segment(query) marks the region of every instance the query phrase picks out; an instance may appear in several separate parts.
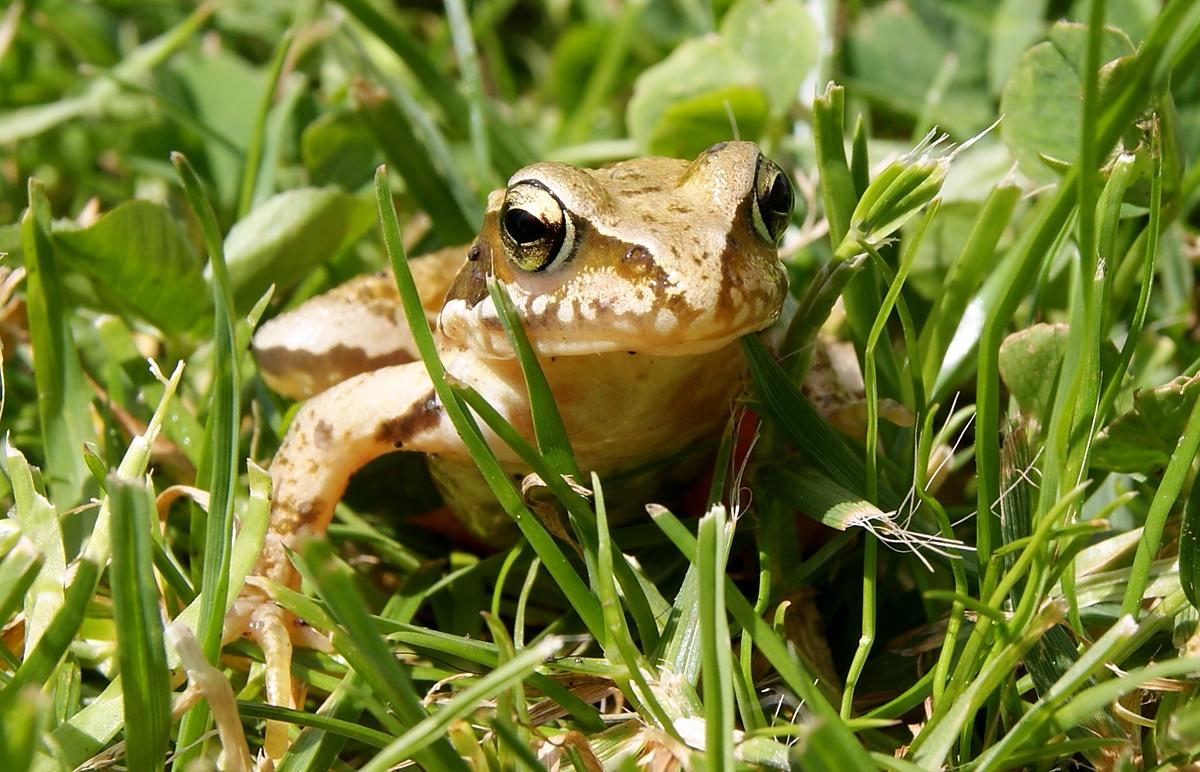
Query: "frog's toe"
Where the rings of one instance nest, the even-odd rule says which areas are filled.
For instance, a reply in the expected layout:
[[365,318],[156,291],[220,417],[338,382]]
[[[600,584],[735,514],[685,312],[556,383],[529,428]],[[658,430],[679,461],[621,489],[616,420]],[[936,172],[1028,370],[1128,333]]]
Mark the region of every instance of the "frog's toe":
[[[227,641],[246,636],[261,649],[264,662],[264,691],[268,704],[294,710],[303,700],[303,686],[294,683],[291,674],[292,653],[295,645],[327,652],[332,650],[328,639],[264,596],[257,590],[252,588],[236,601],[226,618],[224,636]],[[272,760],[280,759],[288,748],[288,726],[285,722],[268,721],[263,746],[265,754]]]

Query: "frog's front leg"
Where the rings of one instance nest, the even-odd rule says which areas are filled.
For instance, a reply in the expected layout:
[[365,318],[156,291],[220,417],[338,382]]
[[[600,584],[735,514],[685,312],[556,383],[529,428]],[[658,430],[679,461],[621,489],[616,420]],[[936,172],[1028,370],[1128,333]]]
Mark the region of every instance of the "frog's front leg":
[[[253,574],[293,587],[298,584],[298,575],[286,553],[304,538],[324,533],[352,475],[365,464],[384,454],[405,449],[451,453],[461,445],[437,398],[423,363],[417,362],[385,368],[355,376],[317,395],[301,406],[270,466],[273,488],[270,527]],[[292,708],[290,665],[293,643],[326,650],[329,644],[312,630],[299,624],[272,602],[251,580],[226,619],[225,640],[248,636],[260,646],[266,665],[266,697],[271,704]],[[268,754],[282,753],[287,743],[281,727],[269,728]]]
[[286,555],[286,548],[295,548],[301,538],[324,533],[352,475],[375,458],[401,449],[438,453],[459,451],[461,443],[439,402],[423,363],[418,362],[388,367],[356,376],[325,391],[305,403],[298,412],[270,466],[273,488],[270,528],[254,573],[294,587],[297,576]]

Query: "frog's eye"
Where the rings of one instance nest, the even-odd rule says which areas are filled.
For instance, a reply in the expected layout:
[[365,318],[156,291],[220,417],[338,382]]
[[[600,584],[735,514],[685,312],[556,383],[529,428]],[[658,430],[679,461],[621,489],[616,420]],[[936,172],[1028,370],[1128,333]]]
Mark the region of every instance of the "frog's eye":
[[767,241],[774,244],[778,242],[787,226],[791,215],[794,201],[791,185],[787,177],[775,163],[760,156],[756,171],[753,207],[753,219],[756,230]]
[[541,184],[534,181],[517,182],[509,188],[499,214],[501,239],[510,259],[524,270],[532,272],[544,270],[572,251],[575,234],[574,224],[559,199]]

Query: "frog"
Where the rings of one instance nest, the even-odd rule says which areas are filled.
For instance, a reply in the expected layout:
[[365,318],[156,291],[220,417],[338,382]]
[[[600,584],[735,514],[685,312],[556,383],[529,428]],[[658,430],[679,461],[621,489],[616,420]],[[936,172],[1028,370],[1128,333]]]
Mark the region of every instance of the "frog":
[[[434,325],[437,348],[450,377],[476,390],[527,439],[534,435],[523,373],[487,285],[493,280],[504,288],[544,371],[581,470],[596,472],[600,479],[637,469],[718,436],[745,386],[746,366],[738,338],[765,330],[778,321],[789,284],[778,250],[793,209],[793,190],[785,172],[752,142],[731,141],[714,144],[692,160],[645,156],[590,170],[559,162],[537,162],[515,172],[504,187],[489,194],[479,235],[468,246],[409,260],[427,317]],[[352,475],[385,453],[423,453],[447,504],[477,537],[487,540],[508,522],[489,494],[438,398],[403,318],[393,278],[385,273],[360,277],[263,324],[253,340],[256,360],[266,384],[287,396],[303,400],[269,466],[273,489],[269,530],[253,575],[295,587],[299,578],[286,553],[303,539],[324,533]],[[262,593],[250,588],[237,603],[226,636],[245,633],[259,642],[269,663],[290,660],[290,640],[320,647],[311,632],[287,624]],[[496,458],[518,479],[528,471],[511,449],[485,429]]]

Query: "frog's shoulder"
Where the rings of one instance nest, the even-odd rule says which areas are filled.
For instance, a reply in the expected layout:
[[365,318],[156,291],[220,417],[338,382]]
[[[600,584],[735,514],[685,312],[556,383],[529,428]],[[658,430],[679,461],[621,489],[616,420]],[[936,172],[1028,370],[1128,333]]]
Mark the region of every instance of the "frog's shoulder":
[[[390,270],[356,277],[266,322],[255,335],[252,348],[262,376],[271,390],[297,400],[308,398],[355,375],[391,365],[415,361],[419,357],[402,311],[395,281]],[[457,246],[414,258],[409,262],[427,317],[432,321],[440,309],[448,289],[464,260],[466,246]]]

